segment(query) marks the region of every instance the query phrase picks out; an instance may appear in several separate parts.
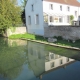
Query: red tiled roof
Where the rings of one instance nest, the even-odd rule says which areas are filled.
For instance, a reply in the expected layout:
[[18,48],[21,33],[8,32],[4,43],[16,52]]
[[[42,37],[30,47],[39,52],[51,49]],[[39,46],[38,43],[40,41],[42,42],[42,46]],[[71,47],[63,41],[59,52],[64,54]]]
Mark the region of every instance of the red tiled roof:
[[75,6],[80,6],[80,3],[76,0],[45,0],[43,1],[53,2],[65,4]]

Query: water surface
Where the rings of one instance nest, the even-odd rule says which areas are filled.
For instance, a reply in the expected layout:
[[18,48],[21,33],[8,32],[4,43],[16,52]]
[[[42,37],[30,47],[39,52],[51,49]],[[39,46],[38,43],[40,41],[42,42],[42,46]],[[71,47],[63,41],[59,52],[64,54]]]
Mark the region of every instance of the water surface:
[[46,45],[33,42],[22,40],[9,40],[4,38],[0,38],[0,80],[80,80],[80,51],[71,50],[57,47],[50,46]]

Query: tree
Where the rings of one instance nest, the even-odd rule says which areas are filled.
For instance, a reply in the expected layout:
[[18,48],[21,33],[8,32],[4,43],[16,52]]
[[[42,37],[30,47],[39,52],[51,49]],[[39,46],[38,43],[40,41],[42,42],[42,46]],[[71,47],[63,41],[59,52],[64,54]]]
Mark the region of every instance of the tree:
[[16,0],[0,0],[0,29],[2,29],[2,30],[12,26],[16,26],[16,24],[20,24],[21,22],[21,10],[20,6],[17,6],[17,4]]
[[22,14],[21,15],[22,21],[25,25],[25,7],[27,3],[27,0],[23,0],[22,5]]

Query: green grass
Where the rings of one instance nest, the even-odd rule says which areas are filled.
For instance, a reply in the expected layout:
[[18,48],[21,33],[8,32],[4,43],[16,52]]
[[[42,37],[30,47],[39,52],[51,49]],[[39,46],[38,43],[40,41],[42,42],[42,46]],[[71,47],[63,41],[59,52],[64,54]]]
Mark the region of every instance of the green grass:
[[22,39],[20,38],[27,39],[38,40],[43,41],[47,41],[47,39],[43,39],[45,38],[43,36],[39,36],[31,34],[15,34],[17,35],[12,35],[8,37],[11,39]]
[[30,39],[35,39],[35,35],[29,34],[15,34],[17,35],[12,35],[8,37],[11,39],[15,39],[24,38],[27,39],[25,38]]
[[60,37],[55,37],[57,38],[57,42],[53,42],[56,44],[57,44],[65,46],[77,47],[80,48],[80,40],[76,40],[74,44],[70,39],[68,43],[68,40],[64,40]]
[[[12,35],[8,37],[11,39],[22,39],[20,38],[29,39],[42,41],[46,41],[47,43],[47,38],[43,39],[45,38],[43,36],[39,36],[31,34],[15,34],[17,35]],[[64,40],[60,37],[54,37],[57,38],[57,42],[54,42],[54,43],[59,45],[66,46],[76,47],[80,48],[80,40],[76,40],[76,42],[74,44],[70,39],[69,43],[67,40]]]

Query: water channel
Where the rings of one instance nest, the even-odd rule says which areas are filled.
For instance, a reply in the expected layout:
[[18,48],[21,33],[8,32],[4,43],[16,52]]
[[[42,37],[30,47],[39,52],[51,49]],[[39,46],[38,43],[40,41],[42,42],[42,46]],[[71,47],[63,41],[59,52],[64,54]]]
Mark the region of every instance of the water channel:
[[51,46],[43,44],[33,42],[25,40],[11,40],[4,38],[0,38],[0,80],[80,80],[80,51],[73,50],[62,48]]

